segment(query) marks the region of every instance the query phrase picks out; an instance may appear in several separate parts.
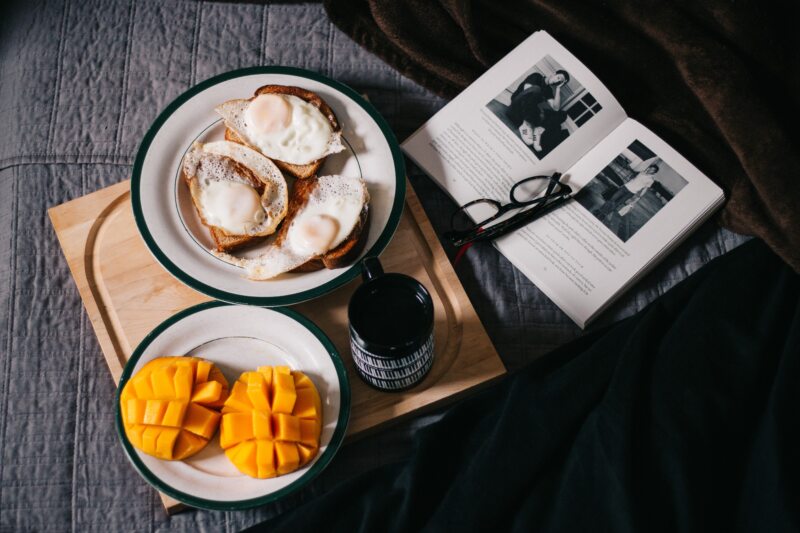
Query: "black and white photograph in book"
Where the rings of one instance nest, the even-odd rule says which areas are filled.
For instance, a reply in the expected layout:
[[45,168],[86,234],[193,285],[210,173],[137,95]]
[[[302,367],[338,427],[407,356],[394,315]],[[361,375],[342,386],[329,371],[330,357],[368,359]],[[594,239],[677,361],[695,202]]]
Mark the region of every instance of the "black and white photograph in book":
[[574,197],[576,201],[613,232],[625,243],[687,185],[687,181],[642,143],[637,140],[607,165],[584,187]]
[[602,109],[600,103],[566,70],[550,56],[545,56],[485,106],[516,135],[531,151],[539,160],[543,158]]

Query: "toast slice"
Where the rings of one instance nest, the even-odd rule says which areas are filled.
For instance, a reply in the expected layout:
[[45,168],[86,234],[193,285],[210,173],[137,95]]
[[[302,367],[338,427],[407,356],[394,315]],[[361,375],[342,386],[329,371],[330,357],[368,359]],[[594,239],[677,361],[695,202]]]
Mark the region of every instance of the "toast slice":
[[216,249],[221,252],[231,252],[258,243],[267,237],[264,236],[232,235],[229,235],[219,228],[212,226],[208,226],[209,229],[216,246]]
[[[359,218],[349,235],[335,248],[316,258],[312,259],[290,271],[296,273],[317,271],[324,268],[333,269],[342,267],[354,262],[365,246],[368,234],[369,222],[369,202],[365,202],[360,213]],[[286,217],[276,237],[276,244],[280,245],[285,238],[292,221],[306,203],[308,197],[317,185],[317,179],[297,180],[290,196],[289,205],[289,213]]]
[[[331,126],[334,134],[341,132],[341,127],[335,114],[328,104],[315,92],[294,86],[272,85],[267,85],[256,89],[254,96],[250,100],[261,94],[285,94],[300,98],[318,108],[327,119]],[[305,179],[315,176],[327,157],[325,156],[307,164],[299,165],[270,158],[282,172],[299,179]],[[225,134],[226,140],[246,145],[257,150],[257,148],[250,145],[232,129],[226,125]]]
[[[265,238],[268,234],[253,235],[231,234],[223,228],[213,225],[206,219],[200,204],[201,190],[194,175],[204,163],[201,157],[196,154],[193,150],[202,150],[202,144],[195,144],[182,165],[182,176],[189,189],[195,209],[202,223],[208,228],[215,243],[217,250],[221,252],[230,252],[259,242]],[[246,165],[230,157],[218,156],[216,160],[218,164],[227,168],[240,179],[252,187],[261,198],[267,191],[268,184],[261,180],[253,170]],[[271,166],[271,162],[259,154],[258,157],[262,158]],[[240,146],[237,150],[244,150]]]
[[[369,223],[369,192],[364,179],[339,175],[317,176],[302,180],[296,180],[288,201],[288,211],[270,244],[255,257],[239,257],[223,252],[213,252],[215,256],[230,264],[243,268],[247,278],[258,281],[272,279],[286,272],[307,272],[324,268],[338,268],[353,262],[358,256],[366,243]],[[332,218],[345,226],[336,226],[311,219],[319,216]],[[330,235],[331,241],[313,242],[316,237],[325,238]],[[334,246],[329,251],[321,253],[316,252],[329,246]]]
[[[191,197],[197,213],[203,224],[209,229],[218,251],[222,251],[227,252],[238,249],[263,240],[264,236],[234,235],[229,234],[221,228],[211,225],[205,218],[199,203],[199,195],[193,191],[195,190],[193,179],[185,171],[181,173],[187,185],[192,192]],[[235,169],[237,174],[253,186],[256,191],[259,195],[263,194],[266,185],[256,178],[249,169],[234,161],[226,159],[226,163]]]
[[294,273],[311,272],[323,269],[323,268],[332,269],[340,268],[351,264],[356,260],[363,250],[367,240],[370,219],[369,214],[368,206],[366,203],[360,214],[358,222],[348,237],[337,247],[318,258],[317,257],[290,271]]

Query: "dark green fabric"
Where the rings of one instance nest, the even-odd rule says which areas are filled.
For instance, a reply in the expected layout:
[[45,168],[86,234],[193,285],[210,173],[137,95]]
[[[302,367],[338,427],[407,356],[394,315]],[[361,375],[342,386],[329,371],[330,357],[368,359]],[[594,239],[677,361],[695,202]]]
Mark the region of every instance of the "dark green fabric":
[[800,525],[800,416],[800,277],[758,241],[752,241],[701,269],[639,314],[573,342],[448,411],[442,420],[415,435],[415,452],[404,461],[354,478],[307,504],[260,527],[265,531],[567,531],[796,531]]
[[534,31],[545,29],[586,64],[616,96],[629,115],[655,131],[725,189],[728,200],[720,218],[723,225],[736,232],[759,236],[800,273],[800,130],[794,117],[800,114],[800,36],[794,11],[768,2],[720,0],[707,1],[555,0],[325,0],[326,10],[335,24],[357,42],[427,88],[447,96],[454,96]]

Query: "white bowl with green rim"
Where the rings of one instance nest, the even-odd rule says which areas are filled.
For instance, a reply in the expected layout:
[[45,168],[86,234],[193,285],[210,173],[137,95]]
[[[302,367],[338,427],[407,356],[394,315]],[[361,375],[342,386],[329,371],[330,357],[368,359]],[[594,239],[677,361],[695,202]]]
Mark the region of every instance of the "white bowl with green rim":
[[[291,85],[314,91],[324,99],[336,113],[342,128],[345,151],[328,156],[318,175],[336,174],[360,176],[365,180],[370,195],[368,232],[361,256],[379,254],[387,246],[399,223],[405,196],[405,166],[397,141],[386,122],[369,102],[346,85],[310,71],[291,67],[267,66],[236,70],[203,81],[176,98],[157,118],[146,134],[139,148],[132,171],[131,200],[137,228],[150,252],[166,270],[186,285],[215,299],[236,303],[264,306],[290,305],[318,297],[339,287],[358,276],[357,261],[345,267],[302,273],[288,273],[266,281],[247,280],[243,269],[229,264],[212,254],[213,243],[209,231],[200,222],[180,173],[181,159],[194,141],[207,142],[224,139],[225,126],[213,109],[226,100],[251,97],[256,89],[267,84]],[[260,244],[238,255],[256,257],[266,244]]]
[[[116,422],[117,431],[127,457],[146,481],[163,493],[191,507],[215,510],[234,510],[250,508],[273,502],[304,487],[328,465],[343,441],[350,413],[350,388],[345,367],[332,342],[315,324],[291,309],[233,305],[222,302],[207,302],[189,308],[174,315],[155,328],[138,346],[125,366],[117,391]],[[225,455],[216,433],[202,451],[182,461],[167,461],[148,455],[133,447],[125,434],[119,404],[119,393],[131,377],[148,362],[158,357],[177,355],[194,356],[208,360],[218,366],[231,384],[243,372],[253,370],[262,365],[287,365],[308,375],[320,393],[323,413],[319,452],[310,463],[292,473],[268,479],[252,478],[238,471]]]

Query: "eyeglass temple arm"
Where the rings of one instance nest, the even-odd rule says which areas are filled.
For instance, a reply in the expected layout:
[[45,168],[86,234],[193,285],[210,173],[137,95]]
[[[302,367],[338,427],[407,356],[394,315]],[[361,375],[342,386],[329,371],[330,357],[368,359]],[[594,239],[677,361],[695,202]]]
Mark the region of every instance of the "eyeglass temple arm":
[[461,246],[470,242],[490,240],[529,224],[532,221],[542,216],[571,198],[570,192],[556,198],[549,203],[538,206],[508,220],[486,229],[478,228],[472,231],[467,235],[452,243],[456,246]]

